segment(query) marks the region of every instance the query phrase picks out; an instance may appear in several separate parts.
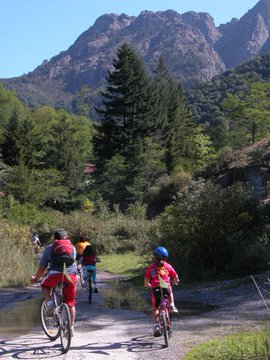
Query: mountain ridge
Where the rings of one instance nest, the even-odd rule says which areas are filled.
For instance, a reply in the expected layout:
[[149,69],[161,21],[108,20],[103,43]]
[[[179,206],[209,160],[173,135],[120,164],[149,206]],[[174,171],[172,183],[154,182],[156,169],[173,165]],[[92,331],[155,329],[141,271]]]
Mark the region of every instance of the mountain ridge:
[[130,16],[126,14],[105,14],[101,16],[84,32],[77,39],[69,48],[48,60],[46,60],[33,71],[19,77],[0,80],[9,89],[16,91],[19,98],[31,107],[45,105],[68,108],[72,98],[80,89],[82,85],[88,85],[92,94],[96,92],[105,85],[107,72],[112,68],[112,62],[116,55],[118,48],[124,43],[129,43],[143,59],[147,71],[150,75],[157,64],[158,59],[162,55],[172,76],[186,88],[199,81],[206,81],[243,62],[270,50],[270,0],[261,0],[238,20],[234,18],[229,22],[216,27],[212,17],[209,13],[190,11],[180,14],[174,10],[159,11],[155,12],[144,10],[137,16]]

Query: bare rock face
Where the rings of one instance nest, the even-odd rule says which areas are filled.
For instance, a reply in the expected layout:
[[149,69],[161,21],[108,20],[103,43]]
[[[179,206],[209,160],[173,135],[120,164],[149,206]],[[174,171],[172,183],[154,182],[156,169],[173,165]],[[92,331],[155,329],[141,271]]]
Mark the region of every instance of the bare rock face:
[[227,68],[233,67],[260,54],[265,53],[269,47],[267,44],[269,42],[270,20],[270,0],[261,0],[254,8],[250,10],[238,21],[233,21],[229,26],[220,28],[223,35],[216,43],[215,48],[222,58]]
[[[104,86],[107,73],[112,67],[112,63],[120,46],[125,42],[133,47],[142,58],[149,75],[155,69],[158,59],[162,55],[172,76],[185,87],[191,83],[198,80],[204,81],[221,74],[228,68],[232,67],[270,50],[270,0],[262,0],[239,20],[233,18],[229,23],[216,27],[212,17],[206,13],[187,12],[182,15],[173,10],[158,12],[144,11],[137,17],[124,14],[106,14],[98,18],[94,24],[87,30],[66,50],[49,60],[46,60],[32,72],[17,78],[2,80],[8,88],[15,90],[20,98],[30,106],[36,106],[42,104],[53,106],[58,102],[69,102],[72,95],[76,92],[85,84],[95,91]],[[34,104],[31,99],[35,99]]]

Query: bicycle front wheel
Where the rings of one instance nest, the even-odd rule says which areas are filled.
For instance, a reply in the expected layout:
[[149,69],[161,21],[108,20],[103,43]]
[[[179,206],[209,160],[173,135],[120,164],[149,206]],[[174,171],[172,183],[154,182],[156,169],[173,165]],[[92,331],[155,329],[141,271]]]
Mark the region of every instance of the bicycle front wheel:
[[69,308],[67,304],[63,303],[61,306],[60,315],[60,336],[62,348],[64,353],[67,353],[70,347],[71,343],[71,324],[70,313]]
[[45,333],[51,341],[52,340],[56,340],[60,335],[60,329],[58,320],[57,315],[50,316],[47,316],[47,311],[48,309],[47,304],[45,300],[42,300],[40,306],[40,318],[42,327]]
[[162,310],[161,314],[162,330],[165,342],[165,347],[168,347],[169,343],[169,339],[168,328],[166,314],[165,310]]

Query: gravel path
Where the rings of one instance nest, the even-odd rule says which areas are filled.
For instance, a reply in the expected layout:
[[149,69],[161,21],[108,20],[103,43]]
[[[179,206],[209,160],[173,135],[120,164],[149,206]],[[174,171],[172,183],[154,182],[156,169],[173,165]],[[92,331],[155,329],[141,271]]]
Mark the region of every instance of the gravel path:
[[[100,293],[94,296],[92,305],[87,304],[86,294],[80,290],[78,294],[78,299],[76,323],[76,333],[72,341],[72,348],[66,355],[62,355],[59,340],[52,342],[48,341],[40,328],[33,330],[27,334],[15,338],[7,337],[0,337],[0,356],[4,359],[45,359],[50,360],[56,357],[61,360],[85,359],[100,360],[151,360],[165,358],[169,360],[181,360],[188,351],[197,344],[219,336],[240,331],[250,331],[264,328],[269,325],[269,315],[251,279],[245,279],[242,285],[240,281],[216,283],[209,286],[203,286],[191,289],[183,287],[174,291],[176,300],[182,302],[187,301],[204,303],[207,309],[209,304],[217,306],[212,310],[191,316],[185,315],[184,305],[180,310],[180,315],[173,318],[173,334],[171,343],[169,348],[163,348],[163,338],[153,338],[152,333],[152,323],[150,317],[141,312],[107,309],[101,306],[103,299],[101,289],[108,286],[108,281],[118,279],[114,275],[107,273],[99,273],[100,287]],[[19,300],[35,296],[41,291],[33,287],[23,289],[0,289],[0,303],[1,311],[4,311],[7,301],[15,298]]]

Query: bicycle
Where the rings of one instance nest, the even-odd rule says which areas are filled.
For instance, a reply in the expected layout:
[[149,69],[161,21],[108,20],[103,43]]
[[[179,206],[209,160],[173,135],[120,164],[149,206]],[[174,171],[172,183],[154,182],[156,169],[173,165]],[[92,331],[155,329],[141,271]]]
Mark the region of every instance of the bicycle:
[[171,318],[171,306],[168,297],[169,296],[166,292],[164,295],[164,288],[161,287],[157,288],[148,287],[144,287],[149,290],[150,289],[154,290],[158,292],[158,297],[160,297],[160,303],[159,301],[158,311],[157,324],[159,328],[160,332],[159,336],[164,335],[165,347],[169,347],[169,341],[172,335]]
[[55,308],[53,316],[48,316],[48,308],[47,303],[45,299],[43,299],[40,305],[40,318],[43,330],[49,339],[53,341],[60,337],[63,353],[67,353],[70,348],[71,342],[71,324],[70,313],[69,308],[67,304],[63,302],[63,287],[66,286],[64,282],[60,282],[57,287],[52,289],[52,298]]
[[90,304],[92,301],[93,285],[92,274],[93,276],[93,270],[89,269],[87,269],[86,287],[86,288],[88,296],[88,300]]
[[159,311],[158,322],[161,334],[162,335],[164,336],[165,346],[166,347],[170,346],[169,345],[169,341],[172,335],[171,322],[171,318],[170,305],[167,294],[163,294],[163,290],[164,289],[160,288],[160,300]]

